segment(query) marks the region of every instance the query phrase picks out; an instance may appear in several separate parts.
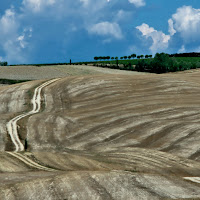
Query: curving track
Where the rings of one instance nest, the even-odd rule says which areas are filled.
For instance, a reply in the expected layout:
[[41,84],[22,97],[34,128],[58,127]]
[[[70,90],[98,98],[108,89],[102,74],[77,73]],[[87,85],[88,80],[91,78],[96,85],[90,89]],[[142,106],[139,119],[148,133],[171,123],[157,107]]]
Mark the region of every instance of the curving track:
[[59,171],[57,170],[43,166],[35,162],[24,155],[16,152],[7,152],[8,154],[16,158],[24,163],[29,166],[40,170],[52,172]]
[[48,81],[39,86],[35,89],[33,98],[32,99],[33,108],[30,112],[19,115],[10,120],[7,124],[7,130],[13,143],[15,146],[15,152],[22,151],[24,151],[24,146],[21,142],[19,138],[18,132],[17,129],[17,122],[21,119],[30,115],[35,114],[39,112],[41,107],[41,94],[42,88],[43,88],[48,85],[60,79],[54,79],[49,81]]
[[7,152],[7,153],[23,162],[29,166],[30,166],[37,169],[47,171],[57,171],[57,170],[46,167],[39,164],[33,161],[24,155],[16,152],[20,152],[24,151],[24,146],[21,141],[20,142],[19,135],[17,129],[17,122],[21,119],[30,115],[35,114],[39,112],[41,108],[41,92],[43,88],[56,81],[60,79],[58,78],[46,82],[39,86],[34,90],[34,94],[32,100],[33,108],[30,112],[19,115],[12,119],[7,123],[7,130],[13,143],[15,146],[15,152]]

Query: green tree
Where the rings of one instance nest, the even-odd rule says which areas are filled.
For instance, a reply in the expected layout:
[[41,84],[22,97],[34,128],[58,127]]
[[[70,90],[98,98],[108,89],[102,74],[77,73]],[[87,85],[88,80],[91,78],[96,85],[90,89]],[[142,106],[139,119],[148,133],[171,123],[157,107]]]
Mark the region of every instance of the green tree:
[[7,66],[9,64],[6,62],[0,62],[0,66]]
[[131,56],[128,56],[128,59],[131,59]]
[[149,55],[145,55],[145,58],[149,58]]
[[140,59],[136,65],[135,69],[137,70],[135,71],[142,71],[140,72],[146,71],[150,71],[149,68],[150,70],[150,66],[148,62],[146,61],[148,60],[142,59],[141,61]]
[[95,62],[96,61],[100,58],[96,56],[94,58]]
[[140,55],[141,58],[144,58],[144,55]]
[[123,58],[125,57],[120,57],[121,60],[125,59]]
[[127,56],[124,56],[124,59],[127,59]]
[[138,55],[137,58],[138,59],[142,58]]
[[115,57],[116,63],[116,68],[118,68],[118,57]]
[[133,59],[136,58],[136,54],[131,54],[131,56]]
[[152,71],[156,73],[165,73],[171,71],[172,71],[173,67],[173,61],[169,56],[168,54],[162,53],[156,53],[155,57],[154,58],[151,62]]

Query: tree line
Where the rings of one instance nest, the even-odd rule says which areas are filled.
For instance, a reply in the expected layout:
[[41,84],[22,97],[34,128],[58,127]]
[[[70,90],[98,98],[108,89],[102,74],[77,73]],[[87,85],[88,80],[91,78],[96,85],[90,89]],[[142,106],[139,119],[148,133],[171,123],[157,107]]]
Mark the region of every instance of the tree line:
[[[200,60],[198,59],[191,59],[187,60],[181,59],[177,59],[175,58],[180,56],[170,56],[173,54],[160,53],[156,53],[153,59],[139,59],[142,58],[152,58],[152,55],[145,55],[136,56],[136,54],[133,54],[129,56],[124,56],[119,58],[121,59],[125,59],[138,58],[136,65],[132,65],[131,62],[124,63],[119,65],[118,62],[118,57],[112,57],[108,56],[104,58],[105,57],[96,57],[95,60],[103,60],[116,59],[116,64],[107,64],[101,63],[103,64],[97,64],[97,66],[104,67],[115,68],[113,69],[127,70],[143,72],[158,73],[163,73],[180,71],[192,69],[200,68]],[[189,55],[192,53],[186,53],[188,54],[183,54],[185,55]],[[96,65],[95,62],[94,65]]]
[[169,57],[200,57],[200,53],[196,52],[193,52],[189,53],[179,53],[173,54],[169,54]]
[[[147,55],[143,56],[145,55],[140,55],[136,56],[136,54],[132,54],[128,56],[121,56],[120,58],[121,60],[125,59],[123,60],[129,59],[133,59],[137,57],[137,59],[144,58],[144,57],[147,58],[152,58],[152,55]],[[104,61],[107,60],[111,60],[109,59],[114,60],[115,59],[116,60],[120,59],[116,56],[117,57],[103,56],[95,56],[94,59],[96,61],[101,60],[99,61],[104,60]]]
[[149,62],[148,62],[145,60],[140,60],[137,64],[135,68],[136,71],[144,72],[161,73],[173,72],[186,70],[200,68],[200,61],[192,62],[187,62],[183,60],[178,60],[175,58],[169,56],[171,55],[164,53],[156,53],[154,59]]

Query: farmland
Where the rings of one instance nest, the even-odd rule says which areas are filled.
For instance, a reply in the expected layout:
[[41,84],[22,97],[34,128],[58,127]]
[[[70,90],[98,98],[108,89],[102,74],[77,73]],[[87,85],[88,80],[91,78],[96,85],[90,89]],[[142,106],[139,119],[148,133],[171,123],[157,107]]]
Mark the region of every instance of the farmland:
[[[16,79],[20,77],[25,80],[32,79],[32,81],[0,87],[0,132],[0,199],[83,199],[120,199],[200,199],[200,169],[199,132],[200,98],[199,79],[200,73],[199,69],[190,70],[177,73],[161,74],[154,74],[125,71],[81,65],[82,66],[56,66],[42,67],[29,66],[26,74],[24,66],[9,66],[2,70],[13,70],[12,77]],[[16,148],[20,143],[26,146],[25,151],[15,152]],[[13,127],[13,132],[7,129],[9,121]],[[1,78],[8,78],[9,74],[5,71]],[[41,74],[41,70],[45,70],[46,74]],[[18,134],[18,138],[13,134]]]

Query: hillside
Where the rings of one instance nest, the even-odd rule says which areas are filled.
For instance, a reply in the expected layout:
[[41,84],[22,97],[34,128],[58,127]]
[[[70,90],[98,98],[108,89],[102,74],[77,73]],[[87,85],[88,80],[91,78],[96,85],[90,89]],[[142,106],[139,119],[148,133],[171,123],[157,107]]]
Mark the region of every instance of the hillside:
[[41,67],[35,66],[0,66],[0,79],[4,79],[23,80],[35,80],[48,79],[60,77],[79,76],[87,75],[108,74],[145,74],[143,73],[133,72],[127,71],[123,71],[111,69],[102,68],[93,66],[81,65],[52,65],[50,66],[39,66]]
[[[15,199],[25,200],[30,199],[93,199],[114,199],[118,200],[125,199],[200,199],[200,152],[199,148],[200,112],[200,70],[196,70],[171,74],[158,75],[132,72],[125,74],[115,70],[98,72],[92,71],[88,65],[89,75],[76,71],[76,76],[60,75],[60,79],[48,80],[52,78],[58,78],[58,74],[43,79],[8,86],[0,87],[0,199],[10,200]],[[35,72],[23,77],[25,80],[30,75],[42,73],[35,70]],[[32,79],[41,79],[35,75]],[[20,144],[26,151],[20,149]]]

